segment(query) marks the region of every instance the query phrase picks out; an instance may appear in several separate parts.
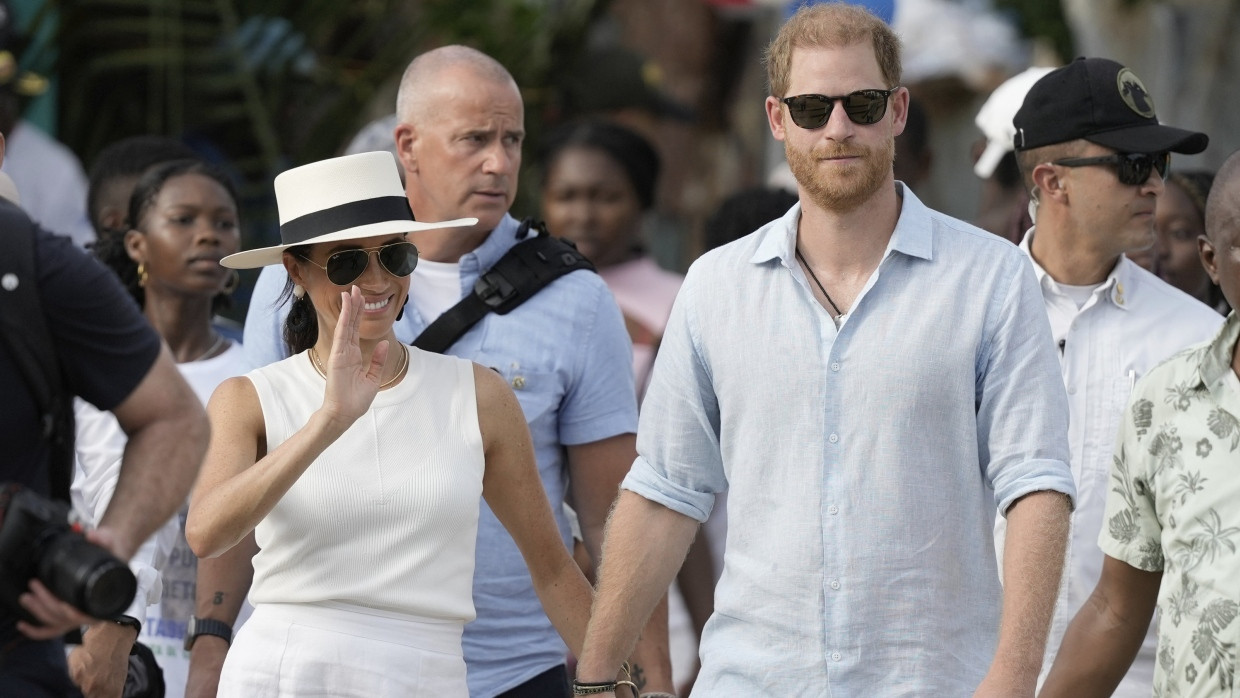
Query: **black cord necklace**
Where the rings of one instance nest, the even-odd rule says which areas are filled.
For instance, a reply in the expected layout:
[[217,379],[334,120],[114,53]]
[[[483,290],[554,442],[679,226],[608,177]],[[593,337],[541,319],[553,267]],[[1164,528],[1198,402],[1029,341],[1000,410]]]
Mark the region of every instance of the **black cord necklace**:
[[795,252],[796,257],[802,264],[822,293],[831,307],[836,313],[835,318],[837,319],[844,314],[831,298],[818,278],[814,273],[812,269],[798,248],[796,247]]

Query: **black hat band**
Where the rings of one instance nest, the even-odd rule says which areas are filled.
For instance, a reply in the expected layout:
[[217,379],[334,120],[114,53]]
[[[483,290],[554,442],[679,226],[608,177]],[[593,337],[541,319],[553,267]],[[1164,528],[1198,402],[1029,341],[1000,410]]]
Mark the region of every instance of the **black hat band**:
[[362,226],[399,220],[416,221],[405,196],[388,196],[354,201],[310,213],[291,220],[280,226],[282,245],[300,244],[321,236]]

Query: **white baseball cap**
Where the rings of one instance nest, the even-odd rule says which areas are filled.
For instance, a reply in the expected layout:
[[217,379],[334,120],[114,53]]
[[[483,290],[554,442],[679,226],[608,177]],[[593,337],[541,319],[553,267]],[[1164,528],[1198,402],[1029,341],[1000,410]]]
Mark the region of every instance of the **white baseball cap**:
[[1022,105],[1026,95],[1035,83],[1054,68],[1048,67],[1031,67],[1007,80],[996,88],[979,110],[974,122],[987,138],[987,145],[974,166],[974,172],[979,178],[987,179],[993,174],[996,167],[1005,154],[1014,150],[1013,142],[1016,132],[1013,123],[1013,118]]

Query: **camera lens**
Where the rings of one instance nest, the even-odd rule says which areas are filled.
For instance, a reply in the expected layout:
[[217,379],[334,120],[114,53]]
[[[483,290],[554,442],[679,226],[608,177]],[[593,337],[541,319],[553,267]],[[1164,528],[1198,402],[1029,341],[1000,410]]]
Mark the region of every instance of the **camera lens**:
[[53,594],[93,617],[106,618],[118,615],[128,608],[136,591],[136,580],[127,566],[107,550],[88,541],[80,535],[72,532],[65,532],[50,540],[39,563],[38,576]]

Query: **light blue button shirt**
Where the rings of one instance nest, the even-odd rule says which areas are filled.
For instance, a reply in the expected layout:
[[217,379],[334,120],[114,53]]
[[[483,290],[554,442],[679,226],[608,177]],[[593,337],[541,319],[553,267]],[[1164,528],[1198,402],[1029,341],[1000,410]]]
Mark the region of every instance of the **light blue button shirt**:
[[[568,482],[563,446],[585,444],[636,431],[637,415],[630,341],[616,301],[598,276],[591,272],[575,272],[561,278],[507,315],[489,314],[446,352],[498,370],[514,389],[529,424],[541,478],[566,547],[572,538],[562,507]],[[465,626],[464,643],[471,697],[491,698],[565,661],[567,649],[545,615],[532,586],[529,572],[513,541],[483,501],[479,525],[473,595],[478,618]],[[254,291],[246,321],[245,349],[253,365],[262,366],[287,355],[280,332],[287,306],[274,306],[288,276],[280,266],[265,267]],[[508,215],[480,247],[460,258],[461,297],[470,291],[478,277],[516,244],[517,221]],[[428,325],[410,302],[394,330],[401,341],[410,342]]]
[[1023,253],[1009,242],[927,208],[905,188],[900,216],[886,253],[839,330],[813,296],[793,253],[801,207],[734,243],[709,253],[693,265],[674,307],[640,417],[638,457],[623,487],[700,521],[708,518],[716,493],[728,490],[728,530],[723,573],[701,647],[702,668],[694,692],[709,696],[970,696],[988,669],[997,643],[1002,594],[992,540],[994,517],[1022,495],[1044,489],[1075,494],[1068,463],[1066,398],[1039,289]]

